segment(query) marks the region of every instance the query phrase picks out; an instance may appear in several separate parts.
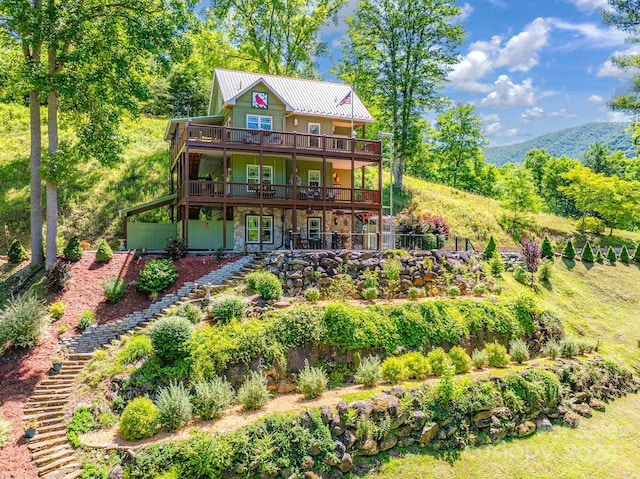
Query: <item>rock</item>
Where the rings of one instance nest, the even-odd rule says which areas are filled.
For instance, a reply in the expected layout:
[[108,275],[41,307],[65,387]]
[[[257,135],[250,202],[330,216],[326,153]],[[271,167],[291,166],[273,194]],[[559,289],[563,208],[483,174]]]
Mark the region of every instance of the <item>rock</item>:
[[347,450],[351,450],[355,444],[357,440],[356,436],[349,430],[347,429],[344,433],[342,440],[343,444],[344,444]]
[[273,377],[269,376],[267,378],[267,389],[270,391],[275,391],[277,388],[277,384]]
[[578,415],[571,411],[567,411],[564,415],[563,417],[563,421],[568,427],[573,428],[577,428],[579,424],[580,420]]
[[400,399],[404,398],[405,392],[405,391],[404,387],[400,386],[393,386],[390,391],[390,393]]
[[406,426],[402,427],[397,430],[397,434],[398,436],[403,438],[411,436],[413,433],[413,428],[410,426]]
[[393,435],[381,440],[379,444],[379,450],[381,451],[385,451],[395,447],[398,442],[398,437],[394,435]]
[[305,471],[303,474],[303,478],[306,479],[323,479],[326,477],[325,476],[322,471]]
[[368,416],[373,412],[373,406],[367,401],[358,400],[360,401],[355,401],[350,404],[350,408],[354,409],[358,414]]
[[329,455],[331,456],[327,456],[322,459],[323,463],[331,467],[337,466],[340,461],[340,459],[333,455]]
[[350,454],[349,453],[345,453],[342,457],[341,461],[338,465],[339,470],[343,473],[347,473],[352,469],[353,465],[353,460]]
[[516,426],[516,432],[518,435],[518,437],[526,437],[532,434],[536,431],[536,426],[533,422],[529,421],[526,421]]
[[417,277],[415,277],[413,281],[413,286],[418,287],[423,286],[425,282],[423,278],[419,276]]
[[380,394],[373,397],[371,401],[372,405],[374,411],[380,413],[384,413],[388,412],[392,417],[396,417],[400,406],[400,401],[396,396],[388,394]]
[[428,271],[423,277],[423,281],[426,283],[435,281],[438,277],[438,275],[436,272],[432,271]]
[[378,454],[379,450],[377,442],[373,439],[366,439],[358,450],[359,455],[369,456],[373,456]]
[[339,458],[341,458],[346,452],[346,447],[342,442],[338,440],[334,440],[334,455]]
[[401,438],[403,439],[399,440],[398,445],[402,447],[407,447],[412,445],[415,444],[416,440],[415,439],[411,437],[406,437],[408,438]]
[[124,475],[124,471],[122,466],[120,465],[116,465],[111,471],[110,476],[109,474],[109,479],[122,479]]
[[321,418],[324,424],[328,424],[331,420],[333,415],[330,408],[326,406],[321,406],[320,411]]
[[284,394],[292,392],[296,390],[296,385],[289,382],[285,380],[281,380],[278,384],[277,389],[277,393],[282,394]]
[[580,392],[576,392],[572,394],[573,402],[576,403],[587,403],[589,400],[589,395],[587,392],[581,391]]
[[583,417],[588,418],[592,417],[593,414],[591,408],[586,404],[571,404],[571,409],[579,415]]
[[[477,424],[482,422],[489,418],[493,415],[491,410],[484,410],[486,411],[481,411],[475,414],[474,419],[473,417],[473,422]],[[480,427],[482,426],[477,426]]]
[[437,435],[439,431],[439,427],[437,423],[433,422],[428,424],[423,427],[421,431],[419,440],[418,440],[420,444],[426,444],[432,441]]
[[500,427],[493,427],[489,429],[489,437],[492,443],[494,443],[498,442],[506,437],[507,432],[504,428]]
[[284,300],[282,300],[275,302],[273,305],[274,308],[278,309],[282,309],[286,308],[290,306],[290,303]]
[[604,402],[597,399],[591,399],[590,403],[589,401],[589,406],[593,409],[600,412],[605,412],[606,408],[606,404]]
[[412,412],[411,419],[414,429],[418,430],[422,429],[426,422],[426,416],[423,412],[419,410],[416,410]]
[[303,460],[300,467],[305,470],[311,469],[315,466],[315,462],[313,458],[309,456],[306,456]]
[[310,456],[318,456],[321,452],[321,450],[319,446],[314,444],[315,445],[312,445],[309,451]]
[[347,402],[343,400],[340,400],[337,405],[337,409],[338,413],[342,416],[348,414],[349,406]]
[[553,426],[548,418],[548,417],[543,414],[540,414],[536,420],[536,429],[541,432],[552,432],[553,430]]

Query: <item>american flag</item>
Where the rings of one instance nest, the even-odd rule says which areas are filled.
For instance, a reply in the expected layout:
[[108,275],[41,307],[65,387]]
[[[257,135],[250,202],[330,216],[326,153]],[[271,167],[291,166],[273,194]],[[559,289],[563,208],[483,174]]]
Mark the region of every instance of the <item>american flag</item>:
[[348,93],[337,105],[339,108],[339,106],[351,104],[352,100],[351,97],[352,93],[351,89]]

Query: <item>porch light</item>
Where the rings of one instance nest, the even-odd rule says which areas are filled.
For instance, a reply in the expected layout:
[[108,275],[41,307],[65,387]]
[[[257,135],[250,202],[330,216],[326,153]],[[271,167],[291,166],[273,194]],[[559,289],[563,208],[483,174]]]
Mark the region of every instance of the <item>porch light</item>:
[[307,214],[309,215],[313,214],[314,211],[311,206],[308,206],[307,210]]
[[293,120],[293,126],[296,127],[298,126],[298,121],[297,117],[294,117]]

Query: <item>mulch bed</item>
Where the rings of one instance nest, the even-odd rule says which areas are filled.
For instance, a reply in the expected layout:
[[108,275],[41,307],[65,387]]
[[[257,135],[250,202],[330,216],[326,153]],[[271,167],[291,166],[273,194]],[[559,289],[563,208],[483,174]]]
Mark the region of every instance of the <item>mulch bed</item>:
[[[13,426],[12,435],[8,442],[0,451],[0,476],[13,479],[31,479],[37,477],[37,473],[31,461],[23,436],[22,420],[24,404],[42,379],[47,375],[51,367],[51,359],[57,348],[59,338],[77,336],[81,331],[76,327],[82,311],[88,309],[94,311],[97,324],[114,322],[135,311],[147,308],[152,303],[148,295],[137,291],[133,285],[129,285],[124,299],[114,305],[106,302],[103,295],[102,280],[119,276],[130,283],[137,279],[139,272],[153,256],[146,256],[134,261],[133,255],[117,253],[108,264],[95,263],[95,253],[87,252],[72,268],[73,274],[62,293],[51,297],[50,301],[62,300],[68,306],[62,318],[51,325],[41,342],[33,349],[10,350],[0,357],[0,412]],[[189,256],[175,262],[179,275],[178,279],[167,292],[176,292],[183,283],[195,280],[229,262],[235,261],[237,257],[218,260],[210,256]],[[61,325],[67,325],[67,331],[60,336],[58,332]]]

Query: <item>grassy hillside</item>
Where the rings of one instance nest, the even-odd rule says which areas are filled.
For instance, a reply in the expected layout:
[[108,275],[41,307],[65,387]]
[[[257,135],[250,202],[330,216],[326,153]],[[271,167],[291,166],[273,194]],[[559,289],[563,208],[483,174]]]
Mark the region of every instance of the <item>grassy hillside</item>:
[[[127,147],[123,163],[108,170],[93,160],[77,165],[77,174],[75,178],[59,186],[60,239],[65,240],[75,233],[94,243],[101,238],[112,240],[121,236],[122,223],[118,218],[118,209],[150,200],[167,192],[168,147],[163,138],[166,121],[143,118],[135,121],[126,121],[121,129],[128,134],[131,140]],[[0,227],[6,223],[14,238],[19,238],[26,247],[29,243],[29,134],[28,111],[25,107],[0,104],[0,123],[5,125],[4,134],[0,139]],[[166,210],[147,213],[145,218],[156,219],[167,218]],[[0,253],[4,254],[6,247],[3,240],[0,244]],[[43,123],[43,137],[46,144],[46,124]],[[46,118],[44,110],[41,118]]]
[[517,163],[523,162],[528,151],[535,148],[544,149],[553,156],[558,157],[562,155],[576,159],[581,159],[584,152],[588,150],[589,146],[597,141],[606,145],[613,151],[623,151],[627,157],[636,157],[636,151],[631,139],[631,135],[626,129],[629,124],[616,122],[603,122],[601,123],[588,123],[583,125],[554,132],[538,137],[528,141],[506,146],[488,148],[483,152],[487,161],[500,166],[508,162]]

